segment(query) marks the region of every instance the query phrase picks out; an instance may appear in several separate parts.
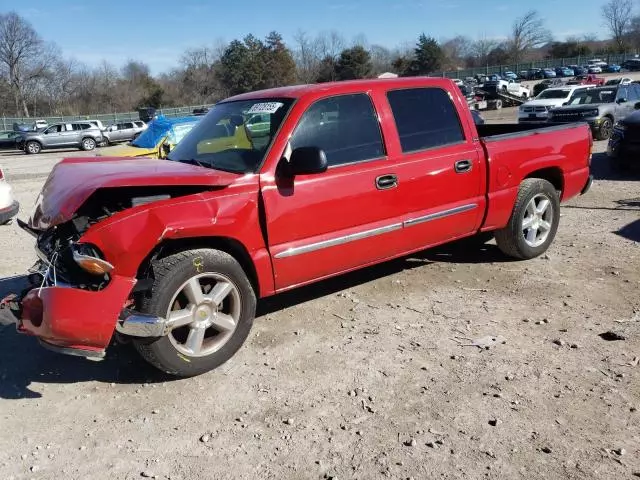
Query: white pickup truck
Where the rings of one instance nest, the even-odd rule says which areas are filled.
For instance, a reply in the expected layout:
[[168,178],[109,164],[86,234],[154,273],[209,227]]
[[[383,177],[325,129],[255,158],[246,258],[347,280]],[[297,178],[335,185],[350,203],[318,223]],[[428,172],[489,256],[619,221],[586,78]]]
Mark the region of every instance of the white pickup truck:
[[543,91],[531,101],[527,102],[519,107],[518,116],[518,123],[546,122],[548,117],[548,113],[550,109],[563,106],[575,93],[594,87],[593,85],[581,85],[579,86],[569,86],[550,88]]
[[513,80],[499,79],[501,80],[488,81],[483,84],[481,88],[486,91],[490,91],[494,89],[499,92],[503,92],[508,93],[515,96],[523,98],[529,98],[531,94],[530,89],[522,85],[518,81]]

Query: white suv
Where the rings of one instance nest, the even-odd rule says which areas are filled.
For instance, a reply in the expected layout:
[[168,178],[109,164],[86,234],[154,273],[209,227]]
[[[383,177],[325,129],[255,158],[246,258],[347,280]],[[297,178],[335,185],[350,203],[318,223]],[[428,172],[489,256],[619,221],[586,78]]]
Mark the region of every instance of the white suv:
[[570,86],[550,88],[543,91],[531,101],[527,102],[519,107],[518,118],[518,123],[546,122],[548,118],[548,111],[554,108],[563,106],[575,93],[583,91],[594,86]]

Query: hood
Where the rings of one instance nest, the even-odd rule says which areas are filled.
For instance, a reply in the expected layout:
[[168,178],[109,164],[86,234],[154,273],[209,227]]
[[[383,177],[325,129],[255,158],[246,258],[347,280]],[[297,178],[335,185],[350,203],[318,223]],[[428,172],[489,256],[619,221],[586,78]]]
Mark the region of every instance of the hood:
[[148,156],[157,158],[158,148],[144,148],[133,146],[126,144],[121,145],[118,145],[101,148],[97,155],[99,157],[135,157]]
[[545,99],[535,99],[527,102],[522,106],[553,106],[560,107],[568,99],[558,99],[549,98]]
[[70,220],[78,209],[96,190],[106,188],[152,186],[191,186],[224,187],[238,179],[240,175],[167,160],[103,158],[72,158],[64,160],[56,165],[45,183],[36,203],[34,212],[29,221],[29,226],[36,230],[44,230]]

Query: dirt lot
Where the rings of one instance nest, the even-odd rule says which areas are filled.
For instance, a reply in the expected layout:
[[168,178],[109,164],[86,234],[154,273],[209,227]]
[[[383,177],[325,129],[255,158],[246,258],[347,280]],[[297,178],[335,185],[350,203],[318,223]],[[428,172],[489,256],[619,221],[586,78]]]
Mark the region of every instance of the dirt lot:
[[[10,327],[0,331],[0,479],[135,479],[148,476],[163,479],[319,479],[323,478],[466,479],[622,479],[640,475],[640,310],[640,177],[621,178],[609,172],[606,157],[600,153],[593,158],[596,180],[590,193],[564,206],[559,233],[547,256],[528,262],[508,262],[492,243],[481,249],[449,246],[290,293],[263,304],[249,341],[231,361],[215,372],[188,380],[172,380],[147,367],[127,345],[111,349],[106,360],[98,363],[54,354],[40,348],[34,339],[18,336]],[[49,169],[64,153],[35,156],[13,155],[0,157],[27,215]],[[0,227],[0,276],[22,273],[34,260],[32,240],[15,226]],[[487,350],[467,345],[487,335],[500,338]],[[608,342],[598,335],[613,329],[625,339]],[[507,108],[498,114],[512,121],[516,111]],[[3,294],[16,280],[5,278],[0,286]]]

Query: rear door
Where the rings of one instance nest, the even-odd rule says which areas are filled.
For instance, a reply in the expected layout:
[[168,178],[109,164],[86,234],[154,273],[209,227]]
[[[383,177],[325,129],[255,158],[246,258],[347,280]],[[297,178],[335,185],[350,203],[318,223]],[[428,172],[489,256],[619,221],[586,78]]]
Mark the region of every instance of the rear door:
[[[406,251],[424,248],[475,232],[479,227],[485,210],[486,166],[483,152],[478,139],[473,137],[476,132],[472,125],[464,124],[469,119],[459,117],[454,98],[444,88],[430,87],[421,87],[389,91],[386,95],[396,129],[396,141],[389,143],[389,153],[398,177],[398,192],[405,214],[403,221],[404,228],[402,249]],[[468,108],[459,101],[458,108]]]
[[388,158],[381,131],[378,114],[368,93],[363,92],[323,98],[309,105],[293,131],[285,157],[298,147],[319,147],[325,152],[329,166],[327,172],[311,175],[298,175],[292,180],[279,177],[262,176],[261,186],[266,216],[267,236],[273,263],[276,289],[281,290],[352,269],[389,257],[401,250],[402,226],[401,220],[403,207],[398,196],[397,167]]

